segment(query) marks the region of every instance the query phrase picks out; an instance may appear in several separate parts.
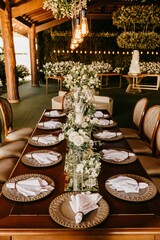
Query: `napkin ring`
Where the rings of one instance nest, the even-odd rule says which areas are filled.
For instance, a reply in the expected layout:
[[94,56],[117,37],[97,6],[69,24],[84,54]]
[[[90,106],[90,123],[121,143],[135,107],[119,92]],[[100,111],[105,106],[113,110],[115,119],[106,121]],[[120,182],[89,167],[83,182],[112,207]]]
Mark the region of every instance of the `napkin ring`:
[[84,215],[82,211],[78,211],[78,212],[77,211],[75,215],[79,214],[79,213],[83,215],[82,216]]

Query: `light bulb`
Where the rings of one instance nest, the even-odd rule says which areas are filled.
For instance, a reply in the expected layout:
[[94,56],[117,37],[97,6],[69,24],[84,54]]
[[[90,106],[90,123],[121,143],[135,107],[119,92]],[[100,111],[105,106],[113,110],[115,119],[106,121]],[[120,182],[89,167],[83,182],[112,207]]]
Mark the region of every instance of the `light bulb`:
[[74,45],[78,44],[78,41],[73,37],[71,40],[71,41]]
[[77,41],[81,39],[82,37],[81,29],[80,24],[80,19],[78,18],[76,18],[76,20],[74,34],[73,39],[74,37]]
[[88,35],[89,31],[87,18],[86,17],[86,13],[85,9],[82,9],[81,16],[81,30],[82,36],[84,36]]

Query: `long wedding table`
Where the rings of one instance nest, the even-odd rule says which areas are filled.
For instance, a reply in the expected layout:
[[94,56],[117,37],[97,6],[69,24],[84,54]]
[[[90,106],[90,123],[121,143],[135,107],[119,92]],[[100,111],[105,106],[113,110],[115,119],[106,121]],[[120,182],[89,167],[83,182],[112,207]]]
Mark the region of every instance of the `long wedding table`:
[[[80,229],[72,229],[61,226],[52,219],[49,214],[49,206],[54,198],[64,193],[64,186],[65,182],[64,171],[64,165],[66,149],[66,142],[63,141],[52,147],[45,147],[45,149],[51,149],[61,153],[63,158],[61,162],[56,165],[48,167],[38,168],[25,165],[20,158],[11,176],[14,177],[23,174],[27,174],[31,173],[42,174],[47,176],[54,180],[56,189],[45,198],[30,202],[18,202],[7,199],[2,193],[0,199],[0,240],[27,240],[31,239],[38,240],[57,240],[61,239],[66,240],[71,239],[78,240],[82,239],[95,240],[119,240],[132,240],[136,238],[139,240],[156,240],[160,239],[160,200],[159,193],[153,198],[150,200],[142,202],[132,202],[119,199],[111,195],[105,188],[105,181],[110,177],[117,174],[134,174],[149,178],[146,172],[143,168],[138,160],[125,165],[121,164],[119,165],[102,162],[100,175],[98,179],[99,185],[99,192],[107,202],[109,204],[110,212],[108,217],[100,224],[92,228]],[[112,142],[105,142],[99,147],[99,151],[103,148],[115,148],[130,149],[125,139],[124,138],[120,140]],[[57,136],[62,130],[43,130],[36,127],[33,136],[41,134],[46,134],[51,133]],[[22,155],[42,148],[27,144]],[[39,121],[47,121],[48,119],[43,113]],[[65,122],[66,118],[62,117],[57,120]],[[117,126],[111,129],[114,131],[118,130]]]

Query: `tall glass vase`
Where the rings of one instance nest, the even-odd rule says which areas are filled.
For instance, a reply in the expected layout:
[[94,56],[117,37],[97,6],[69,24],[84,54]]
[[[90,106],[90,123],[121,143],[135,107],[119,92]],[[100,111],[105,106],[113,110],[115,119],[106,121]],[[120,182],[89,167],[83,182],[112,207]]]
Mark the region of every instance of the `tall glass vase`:
[[81,173],[77,172],[77,167],[80,163],[82,159],[83,152],[78,151],[74,149],[70,148],[67,154],[66,153],[65,170],[65,190],[68,191],[83,191],[83,173]]

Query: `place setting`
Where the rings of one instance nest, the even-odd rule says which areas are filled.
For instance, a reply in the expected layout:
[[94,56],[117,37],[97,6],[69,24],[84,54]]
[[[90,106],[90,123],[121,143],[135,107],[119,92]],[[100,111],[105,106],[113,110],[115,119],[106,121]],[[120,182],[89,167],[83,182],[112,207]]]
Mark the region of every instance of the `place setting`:
[[60,141],[58,137],[59,136],[51,135],[53,134],[49,134],[47,135],[37,135],[30,138],[29,137],[28,143],[34,146],[43,147],[48,146],[52,146],[58,144]]
[[132,174],[120,174],[113,176],[106,180],[105,185],[107,191],[112,195],[118,198],[123,200],[137,202],[146,201],[151,199],[154,198],[157,193],[157,189],[155,185],[148,179],[144,177]]
[[62,117],[66,116],[66,113],[62,111],[54,110],[50,110],[52,111],[46,111],[44,114],[44,116],[53,118]]
[[100,131],[98,132],[93,134],[94,138],[104,141],[113,141],[120,140],[124,138],[123,134],[120,132],[116,132],[105,130]]
[[26,154],[22,156],[22,162],[26,165],[33,167],[46,167],[55,165],[62,161],[62,155],[59,153],[55,151],[47,150],[37,150],[39,151],[34,151],[27,153]]
[[49,207],[49,212],[52,219],[59,224],[65,227],[79,229],[89,228],[97,225],[104,221],[108,216],[109,214],[109,206],[108,204],[99,193],[81,192],[67,192],[67,193],[60,195],[54,199],[51,203]]
[[132,152],[127,149],[122,149],[119,148],[115,149],[104,149],[100,152],[101,158],[102,161],[113,164],[128,164],[133,162],[137,159],[137,155],[136,154]]
[[49,120],[51,121],[40,122],[37,124],[37,128],[45,130],[51,130],[58,129],[62,127],[62,123],[58,121]]
[[46,175],[38,174],[23,174],[25,175],[20,175],[12,178],[10,179],[3,185],[2,190],[3,195],[7,198],[14,201],[23,202],[28,202],[38,200],[43,198],[50,194],[55,188],[55,184],[53,180],[47,176]]
[[99,110],[95,112],[92,116],[92,117],[97,118],[102,118],[106,119],[110,118],[110,114],[106,113],[108,114],[104,114],[101,110],[100,112]]
[[111,120],[106,119],[102,118],[98,118],[97,125],[98,127],[103,128],[111,128],[117,126],[117,123],[111,119]]

